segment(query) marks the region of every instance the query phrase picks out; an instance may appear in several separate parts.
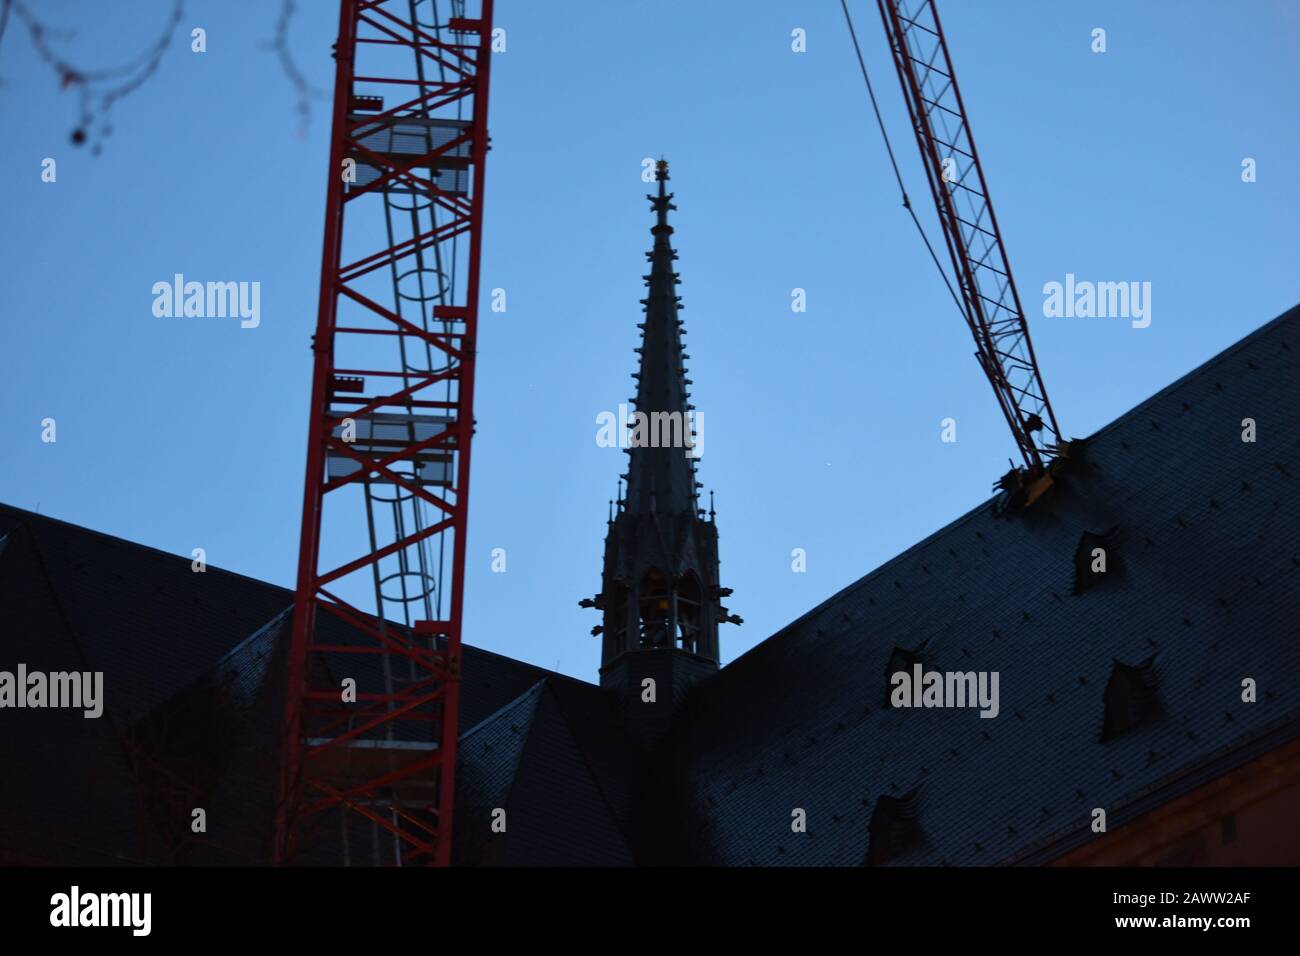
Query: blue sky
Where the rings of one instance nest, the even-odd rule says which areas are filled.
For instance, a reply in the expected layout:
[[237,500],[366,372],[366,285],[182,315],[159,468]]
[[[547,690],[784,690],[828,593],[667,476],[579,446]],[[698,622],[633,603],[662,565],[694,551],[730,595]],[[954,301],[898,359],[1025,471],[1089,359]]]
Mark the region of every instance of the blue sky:
[[[723,659],[730,660],[830,595],[983,501],[1014,450],[965,330],[902,208],[836,2],[499,2],[508,47],[494,59],[483,288],[505,288],[509,311],[481,316],[466,641],[592,680],[599,656],[595,614],[576,605],[598,589],[605,516],[625,456],[596,444],[596,416],[630,397],[650,215],[640,176],[643,157],[668,156],[679,210],[674,216],[695,403],[707,419],[700,479],[716,490],[724,580],[746,625],[723,631]],[[301,131],[293,89],[268,49],[278,4],[191,0],[157,75],[116,106],[99,156],[69,143],[77,107],[14,22],[0,45],[0,210],[0,356],[0,500],[182,555],[202,546],[213,565],[290,586],[295,572],[328,135],[325,101]],[[1300,5],[1292,2],[947,2],[939,7],[1046,384],[1065,434],[1085,436],[1300,300],[1296,101]],[[114,66],[148,45],[167,19],[168,4],[50,2],[40,15],[77,33],[57,42],[72,62]],[[261,282],[261,324],[155,318],[151,286],[176,274]],[[1134,330],[1126,320],[1042,317],[1043,286],[1070,273],[1083,280],[1151,282],[1151,327]],[[918,206],[927,195],[873,2],[850,4],[906,180]],[[329,88],[335,4],[300,1],[290,47],[311,83]],[[957,418],[958,442],[940,442],[940,421]],[[189,51],[192,27],[207,30],[208,52]],[[58,420],[58,443],[40,441],[43,418]],[[791,573],[791,549],[806,549],[807,573]],[[807,312],[791,313],[791,289],[807,290]],[[507,573],[490,572],[495,547],[507,549]],[[1093,28],[1107,30],[1107,52],[1090,52]],[[791,52],[792,29],[807,30],[807,53]],[[57,182],[40,181],[44,158],[57,159]],[[1257,161],[1257,182],[1241,182],[1244,158]]]

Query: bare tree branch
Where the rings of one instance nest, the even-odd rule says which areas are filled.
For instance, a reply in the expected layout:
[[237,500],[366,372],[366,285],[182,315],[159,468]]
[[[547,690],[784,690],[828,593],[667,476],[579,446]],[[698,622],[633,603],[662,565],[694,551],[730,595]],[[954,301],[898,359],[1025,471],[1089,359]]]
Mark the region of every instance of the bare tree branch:
[[[0,0],[0,44],[12,19],[25,27],[37,56],[57,75],[61,89],[76,89],[79,102],[79,115],[70,137],[75,146],[90,143],[92,153],[99,155],[104,140],[113,133],[109,115],[115,104],[138,89],[155,74],[184,16],[183,0],[174,0],[171,13],[157,39],[138,56],[118,66],[92,70],[74,66],[55,46],[76,37],[76,30],[53,28],[35,15],[24,0]],[[274,53],[296,93],[296,110],[300,119],[298,138],[305,138],[311,119],[311,100],[326,96],[324,92],[309,82],[292,57],[289,45],[289,29],[297,8],[294,0],[283,0],[276,23],[274,37],[265,46]]]
[[311,119],[311,100],[325,97],[325,92],[310,84],[292,58],[289,47],[288,40],[290,23],[296,11],[295,0],[282,0],[281,10],[277,20],[273,39],[267,44],[267,48],[276,53],[281,66],[297,93],[296,109],[300,119],[298,134],[299,138],[305,138]]
[[63,89],[76,88],[79,98],[79,120],[71,135],[72,143],[80,145],[93,138],[92,152],[99,154],[102,140],[111,134],[110,113],[114,104],[136,90],[155,73],[183,16],[183,0],[175,0],[170,18],[154,43],[138,56],[119,66],[94,70],[84,70],[74,66],[52,47],[52,42],[65,41],[75,36],[75,31],[53,29],[36,17],[21,0],[4,0],[3,10],[0,14],[0,41],[12,13],[26,27],[36,54],[56,73]]

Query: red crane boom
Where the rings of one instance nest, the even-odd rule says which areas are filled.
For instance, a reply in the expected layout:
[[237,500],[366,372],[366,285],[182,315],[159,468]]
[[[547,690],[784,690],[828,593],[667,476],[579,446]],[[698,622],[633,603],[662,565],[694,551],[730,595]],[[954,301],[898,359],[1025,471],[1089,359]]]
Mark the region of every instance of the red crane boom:
[[1018,446],[1025,467],[1015,484],[1026,484],[1044,476],[1048,459],[1063,443],[1036,361],[1023,308],[1016,288],[935,5],[933,0],[877,0],[880,12],[960,292],[965,317],[976,344],[976,357],[989,381]]

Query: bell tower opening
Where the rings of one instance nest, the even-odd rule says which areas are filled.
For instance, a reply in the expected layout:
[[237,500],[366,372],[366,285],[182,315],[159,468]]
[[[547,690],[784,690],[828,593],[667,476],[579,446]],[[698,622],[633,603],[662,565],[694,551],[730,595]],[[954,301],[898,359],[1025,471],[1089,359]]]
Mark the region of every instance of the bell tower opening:
[[693,570],[689,570],[683,576],[678,584],[676,595],[676,604],[677,646],[690,653],[698,653],[701,633],[703,601],[699,578]]
[[651,567],[642,578],[638,597],[640,612],[640,646],[644,648],[664,648],[670,646],[669,639],[672,628],[671,596],[666,576],[659,568]]

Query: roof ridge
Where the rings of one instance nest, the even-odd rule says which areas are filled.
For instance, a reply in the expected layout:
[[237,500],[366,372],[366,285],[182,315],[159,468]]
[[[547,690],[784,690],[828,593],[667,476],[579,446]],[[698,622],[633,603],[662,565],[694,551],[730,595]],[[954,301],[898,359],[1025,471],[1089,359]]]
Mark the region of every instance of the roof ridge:
[[[548,677],[555,676],[591,686],[598,686],[588,682],[536,664],[495,651],[487,649],[475,644],[462,644],[463,648],[468,648],[478,654],[484,654],[530,668],[536,671],[541,675],[538,680],[544,680]],[[389,622],[395,624],[399,622]]]
[[[161,556],[189,563],[192,559],[156,547],[64,520],[26,510],[0,501],[0,511],[13,511],[19,522],[29,527],[32,519],[64,527],[72,531],[123,544],[138,550],[156,553]],[[294,590],[260,579],[204,562],[208,573],[213,571],[292,595]]]
[[1300,318],[1300,304],[1297,304],[1262,325],[1242,338],[1232,343],[1188,371],[1181,376],[1099,428],[1084,440],[1091,441],[1115,427],[1126,418],[1151,405],[1166,395],[1182,386],[1190,379],[1213,365],[1235,353],[1239,352],[1284,324],[1290,318]]
[[555,702],[570,738],[578,751],[584,768],[622,839],[626,851],[632,857],[631,841],[618,811],[607,793],[600,774],[597,773],[572,719],[569,710],[549,679],[546,684],[551,696]]
[[[138,551],[150,552],[176,561],[189,563],[190,559],[184,556],[83,525],[31,511],[0,501],[0,514],[11,512],[19,527],[26,529],[31,536],[32,544],[36,546],[38,535],[32,524],[43,522],[63,527],[72,533],[92,536],[121,544]],[[491,650],[476,644],[463,645],[477,654],[484,654],[532,669],[539,674],[539,681],[547,675],[556,675],[591,686],[597,685],[524,660]],[[208,563],[206,572],[214,572],[282,593],[291,601],[295,593],[293,589]],[[397,621],[388,621],[392,624],[399,625]]]
[[134,726],[158,713],[171,705],[176,701],[213,677],[221,667],[230,661],[253,642],[266,634],[269,630],[278,626],[291,619],[293,605],[291,604],[275,614],[264,623],[256,627],[245,637],[223,654],[210,666],[197,675],[190,682],[179,687],[172,693],[162,699],[153,707],[141,714],[131,725]]
[[[92,671],[88,657],[68,615],[35,533],[25,520],[20,525],[25,532],[40,576],[43,581],[65,636],[83,671]],[[101,718],[93,722],[104,734],[113,747],[113,753],[128,781],[134,785],[139,795],[143,797],[142,786],[134,770],[127,737],[129,723],[119,722],[119,714],[105,704]],[[159,840],[162,836],[159,826],[150,814],[143,814],[139,835],[142,841],[146,839]],[[119,850],[108,851],[99,850],[107,855],[129,860],[133,859]]]
[[[992,495],[974,507],[846,585],[809,610],[789,622],[720,669],[720,673],[747,659],[842,597],[864,587],[886,569],[927,545],[940,536],[972,520],[981,514],[998,495]],[[1182,385],[1194,376],[1226,357],[1256,342],[1291,319],[1300,318],[1300,304],[1297,304],[1199,364],[1171,383],[1116,417],[1083,440],[1090,442]]]
[[457,741],[458,747],[460,742],[467,739],[501,716],[504,712],[517,705],[526,697],[537,692],[539,688],[546,683],[547,678],[543,677],[532,684],[525,690],[514,698],[510,700],[469,728],[458,735]]
[[[67,613],[35,533],[24,522],[23,530],[27,532],[29,544],[36,559],[37,568],[51,599],[63,631],[79,661],[83,671],[92,671],[87,655]],[[109,725],[115,727],[113,717],[105,707],[105,714],[109,719]]]
[[271,628],[276,626],[290,617],[294,606],[291,604],[275,614],[263,624],[257,627],[220,657],[199,679],[205,678],[213,671],[224,664],[255,640],[262,636]]

